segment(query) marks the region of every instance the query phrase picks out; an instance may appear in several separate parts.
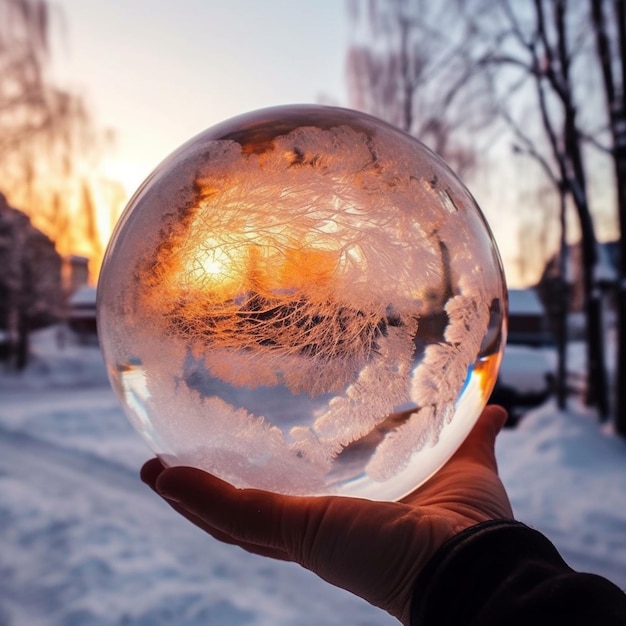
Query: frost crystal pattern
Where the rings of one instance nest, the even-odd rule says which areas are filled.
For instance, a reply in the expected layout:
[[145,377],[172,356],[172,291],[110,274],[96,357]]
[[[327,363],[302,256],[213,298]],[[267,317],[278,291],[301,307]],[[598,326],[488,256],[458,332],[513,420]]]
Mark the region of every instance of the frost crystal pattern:
[[341,109],[314,106],[271,109],[240,117],[206,131],[180,148],[151,175],[131,200],[109,246],[99,286],[99,333],[110,376],[131,421],[167,464],[193,464],[238,485],[298,494],[334,493],[395,500],[413,489],[441,466],[464,439],[483,407],[495,381],[504,337],[506,302],[504,281],[498,254],[486,224],[471,195],[442,161],[417,141],[372,117]]

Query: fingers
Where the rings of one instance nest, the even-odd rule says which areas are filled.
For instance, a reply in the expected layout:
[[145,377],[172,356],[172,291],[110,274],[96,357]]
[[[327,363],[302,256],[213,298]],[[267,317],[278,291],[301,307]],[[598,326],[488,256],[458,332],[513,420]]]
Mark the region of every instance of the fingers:
[[141,480],[149,486],[169,504],[174,510],[193,524],[216,539],[225,543],[238,546],[249,552],[281,560],[290,560],[288,556],[283,550],[271,548],[253,543],[238,540],[234,538],[229,534],[213,526],[202,517],[195,514],[187,508],[179,501],[180,497],[173,497],[169,499],[158,491],[157,486],[157,482],[160,475],[167,470],[158,458],[154,458],[145,463],[140,472]]
[[239,545],[249,551],[286,560],[294,560],[294,554],[297,550],[296,541],[292,542],[286,529],[306,523],[311,499],[290,497],[251,489],[239,490],[214,476],[191,467],[173,467],[159,474],[155,486],[157,493],[184,510],[186,517],[219,539]]
[[294,561],[313,571],[325,580],[350,591],[397,616],[402,614],[418,571],[435,550],[430,521],[422,522],[427,528],[425,536],[421,536],[420,516],[401,504],[375,502],[353,498],[288,496],[250,489],[237,489],[219,479],[200,470],[188,467],[174,467],[160,472],[156,481],[156,490],[186,517],[215,536],[255,553]]
[[229,535],[217,529],[210,525],[203,519],[195,515],[189,511],[180,504],[172,501],[165,500],[170,506],[173,509],[183,517],[202,530],[220,542],[231,545],[235,545],[251,553],[280,560],[286,561],[290,560],[288,556],[284,551],[254,544],[238,541]]

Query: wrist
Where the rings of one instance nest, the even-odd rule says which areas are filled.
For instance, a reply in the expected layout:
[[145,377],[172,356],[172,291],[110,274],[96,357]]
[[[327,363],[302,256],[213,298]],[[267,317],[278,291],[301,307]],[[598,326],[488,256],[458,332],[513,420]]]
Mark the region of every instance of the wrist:
[[[489,595],[496,586],[508,576],[509,568],[516,562],[519,543],[541,544],[541,548],[553,551],[553,556],[563,563],[553,546],[539,533],[512,519],[494,519],[470,526],[454,536],[439,549],[416,578],[408,622],[403,620],[404,626],[428,626],[439,622],[443,612],[451,615],[442,622],[448,624],[465,623],[484,602],[483,594]],[[459,622],[456,618],[457,614],[465,615]]]

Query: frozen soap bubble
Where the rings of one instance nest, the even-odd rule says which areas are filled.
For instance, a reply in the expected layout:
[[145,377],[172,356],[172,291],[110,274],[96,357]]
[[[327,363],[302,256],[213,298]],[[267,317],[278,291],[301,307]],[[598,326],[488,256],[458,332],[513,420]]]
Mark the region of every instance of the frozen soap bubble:
[[440,468],[466,437],[487,401],[495,381],[505,338],[507,298],[500,258],[485,219],[468,191],[442,160],[416,140],[373,117],[347,110],[317,106],[287,106],[256,112],[229,120],[198,135],[167,158],[138,189],[118,224],[106,254],[98,290],[98,328],[110,379],[132,423],[165,464],[197,466],[236,485],[293,494],[336,494],[386,500],[400,499]]

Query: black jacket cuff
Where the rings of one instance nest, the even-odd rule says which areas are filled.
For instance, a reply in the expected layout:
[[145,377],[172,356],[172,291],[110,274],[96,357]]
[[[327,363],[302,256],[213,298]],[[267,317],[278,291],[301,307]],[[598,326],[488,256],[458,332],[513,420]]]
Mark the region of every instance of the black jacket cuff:
[[411,626],[519,626],[591,625],[626,625],[626,596],[619,588],[599,576],[576,573],[565,563],[552,543],[540,533],[518,522],[510,520],[495,520],[471,527],[455,536],[440,549],[421,573],[416,582],[411,611]]

